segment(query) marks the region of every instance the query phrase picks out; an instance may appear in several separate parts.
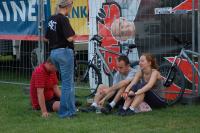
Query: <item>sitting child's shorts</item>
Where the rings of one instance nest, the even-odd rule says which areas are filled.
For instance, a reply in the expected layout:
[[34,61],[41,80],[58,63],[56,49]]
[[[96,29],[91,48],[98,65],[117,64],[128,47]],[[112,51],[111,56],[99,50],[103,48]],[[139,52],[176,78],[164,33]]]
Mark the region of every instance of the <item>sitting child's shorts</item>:
[[140,81],[132,86],[131,91],[136,92],[144,86],[146,85],[146,82],[145,82],[141,80]]

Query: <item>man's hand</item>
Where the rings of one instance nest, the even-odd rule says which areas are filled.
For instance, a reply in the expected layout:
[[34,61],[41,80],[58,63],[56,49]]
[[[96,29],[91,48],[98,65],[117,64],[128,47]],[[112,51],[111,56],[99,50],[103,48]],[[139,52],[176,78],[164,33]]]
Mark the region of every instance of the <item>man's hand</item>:
[[48,114],[45,103],[44,90],[44,88],[37,88],[37,92],[38,100],[41,110],[42,114],[42,117],[46,117],[44,118],[48,117]]
[[73,42],[74,41],[76,36],[75,35],[73,36],[67,38],[67,39],[69,42]]
[[123,92],[121,96],[122,97],[126,100],[128,96],[128,92]]
[[128,93],[128,97],[132,98],[135,97],[135,93],[132,91],[131,91]]
[[46,118],[50,116],[51,115],[47,112],[43,112],[42,115],[43,118]]

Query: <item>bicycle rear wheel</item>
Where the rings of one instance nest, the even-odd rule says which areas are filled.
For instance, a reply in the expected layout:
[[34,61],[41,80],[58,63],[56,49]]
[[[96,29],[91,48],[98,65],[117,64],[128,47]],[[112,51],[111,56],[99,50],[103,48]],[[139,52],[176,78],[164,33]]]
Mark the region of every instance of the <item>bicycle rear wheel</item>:
[[[167,86],[163,86],[165,87],[163,88],[161,94],[162,92],[162,96],[165,100],[168,105],[172,105],[178,102],[182,97],[185,90],[185,79],[183,74],[177,66],[173,67],[171,73],[169,77],[173,81],[171,85]],[[166,79],[171,67],[171,64],[167,63],[169,64],[164,64],[160,66],[159,70],[161,74],[164,79],[165,82],[166,80]]]
[[[95,65],[92,64],[88,66],[88,62],[86,61],[77,61],[77,66],[75,72],[75,93],[77,97],[86,97],[93,96],[95,94],[96,90],[101,82],[101,75],[98,69]],[[90,77],[94,79],[95,80],[90,80]]]

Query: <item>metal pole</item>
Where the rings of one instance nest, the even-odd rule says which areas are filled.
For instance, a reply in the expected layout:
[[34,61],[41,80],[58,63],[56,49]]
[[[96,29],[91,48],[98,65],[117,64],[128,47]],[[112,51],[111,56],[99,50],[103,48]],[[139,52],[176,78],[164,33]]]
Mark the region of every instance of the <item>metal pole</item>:
[[[195,9],[194,11],[195,2],[194,1],[196,0],[192,0],[192,51],[195,51],[195,34],[196,36],[195,31]],[[195,86],[195,82],[194,84],[195,80],[195,76],[194,69],[192,66],[192,94],[195,95],[195,88],[196,90]],[[192,55],[192,57],[194,63],[194,58]]]
[[38,44],[39,51],[39,55],[36,56],[39,56],[38,60],[39,58],[38,63],[41,64],[44,60],[44,41],[43,43],[44,29],[43,23],[44,19],[44,4],[43,0],[39,0],[38,5],[38,33],[39,37]]
[[41,18],[41,10],[40,6],[41,4],[41,0],[39,0],[37,4],[38,6],[38,37],[39,35],[38,45],[39,53],[37,54],[40,54],[36,56],[39,56],[38,61],[39,65],[41,62],[41,57],[40,59],[41,55],[40,52],[41,54],[40,50],[41,51],[40,47],[41,49],[41,26],[40,22]]
[[44,49],[44,23],[45,19],[44,10],[44,0],[40,0],[42,1],[41,4],[41,38],[40,36],[41,40],[41,62],[44,62],[44,56],[45,58]]
[[[200,53],[200,0],[198,0],[198,53]],[[198,79],[198,96],[200,96],[200,76]],[[200,58],[198,55],[198,69],[200,72]]]

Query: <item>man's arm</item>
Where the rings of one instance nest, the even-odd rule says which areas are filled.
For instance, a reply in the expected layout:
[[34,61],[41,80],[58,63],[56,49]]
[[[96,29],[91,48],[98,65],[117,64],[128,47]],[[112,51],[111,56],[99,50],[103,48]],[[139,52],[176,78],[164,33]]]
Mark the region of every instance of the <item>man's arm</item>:
[[63,18],[65,19],[61,19],[61,24],[63,32],[63,34],[68,42],[73,42],[75,38],[75,33],[72,27],[71,26],[71,25],[68,18]]
[[106,93],[106,94],[99,102],[100,105],[103,106],[105,101],[112,97],[115,93],[115,91],[110,91],[112,92]]
[[42,117],[48,117],[48,113],[46,107],[44,95],[44,88],[37,88],[37,92],[38,100],[41,110],[42,114]]
[[112,93],[114,91],[120,90],[119,89],[127,86],[131,81],[131,79],[125,79],[127,80],[123,80],[113,85],[113,86],[108,89],[102,89],[100,93],[101,93],[105,94],[109,96],[109,93]]
[[127,80],[123,80],[119,82],[116,84],[115,83],[112,87],[111,86],[109,90],[112,91],[119,90],[119,89],[124,87],[128,85],[131,81],[133,79],[125,79]]
[[54,94],[59,98],[61,97],[61,92],[58,86],[59,85],[54,85],[53,90],[54,90]]
[[74,42],[75,38],[75,36],[71,36],[66,38],[68,42]]
[[132,86],[138,82],[140,80],[141,76],[141,72],[137,72],[135,76],[129,85],[126,87],[125,92],[129,92]]

